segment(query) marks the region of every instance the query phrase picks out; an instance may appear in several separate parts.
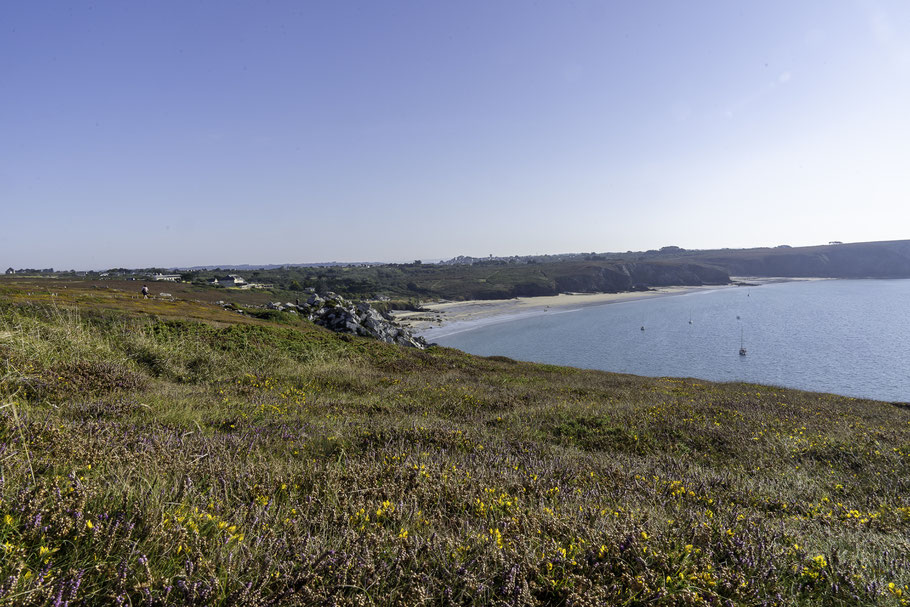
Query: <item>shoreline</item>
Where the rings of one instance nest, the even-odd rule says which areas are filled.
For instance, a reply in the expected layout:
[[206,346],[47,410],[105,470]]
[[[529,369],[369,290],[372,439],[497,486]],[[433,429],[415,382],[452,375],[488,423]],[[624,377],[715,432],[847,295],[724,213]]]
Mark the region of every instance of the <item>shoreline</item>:
[[422,305],[428,311],[393,311],[394,320],[428,340],[484,326],[547,313],[562,313],[589,307],[729,288],[737,285],[712,285],[707,286],[688,286],[662,287],[652,290],[615,293],[568,293],[551,296],[525,297],[505,300],[471,300],[454,302],[448,301]]
[[424,304],[425,311],[392,311],[394,320],[414,333],[430,341],[434,339],[492,324],[496,324],[548,313],[563,313],[588,307],[635,301],[660,297],[673,296],[731,288],[754,287],[773,283],[812,280],[827,280],[816,278],[779,278],[731,277],[731,283],[722,285],[682,286],[658,287],[648,291],[634,291],[615,293],[566,293],[550,296],[523,297],[503,300],[482,300],[446,301]]

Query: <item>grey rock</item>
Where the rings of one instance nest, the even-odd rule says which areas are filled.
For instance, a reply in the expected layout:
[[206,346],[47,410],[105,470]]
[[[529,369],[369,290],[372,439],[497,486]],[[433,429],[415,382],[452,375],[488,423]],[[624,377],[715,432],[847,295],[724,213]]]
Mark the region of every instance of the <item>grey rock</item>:
[[334,293],[328,292],[321,295],[314,292],[305,305],[297,306],[288,303],[281,307],[293,310],[299,310],[300,314],[316,324],[337,332],[373,338],[389,343],[396,343],[400,345],[422,349],[426,347],[426,343],[422,338],[413,336],[410,331],[399,326],[365,302],[353,303]]

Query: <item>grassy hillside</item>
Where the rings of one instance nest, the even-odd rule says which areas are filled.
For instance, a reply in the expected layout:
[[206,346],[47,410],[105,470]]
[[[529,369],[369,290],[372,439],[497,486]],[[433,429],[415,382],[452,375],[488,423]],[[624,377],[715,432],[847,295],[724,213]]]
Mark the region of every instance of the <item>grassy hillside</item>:
[[646,378],[478,357],[439,347],[422,352],[332,333],[280,314],[274,322],[245,318],[206,303],[142,301],[123,293],[70,289],[40,296],[5,282],[0,300],[0,605],[906,605],[910,571],[910,410],[901,406],[754,385]]
[[[506,299],[514,297],[553,295],[566,291],[603,292],[627,291],[648,286],[726,284],[730,277],[718,268],[685,261],[644,261],[628,262],[604,260],[570,261],[561,260],[538,263],[494,261],[470,265],[407,264],[372,266],[294,267],[250,272],[248,278],[273,285],[286,298],[309,287],[322,292],[330,290],[352,298],[371,298],[381,294],[400,300],[415,299]],[[203,283],[213,272],[198,272],[194,279]]]

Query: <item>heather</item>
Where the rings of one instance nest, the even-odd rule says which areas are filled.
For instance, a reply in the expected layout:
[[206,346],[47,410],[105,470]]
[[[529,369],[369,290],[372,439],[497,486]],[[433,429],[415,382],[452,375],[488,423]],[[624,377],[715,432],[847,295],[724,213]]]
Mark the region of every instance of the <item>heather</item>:
[[124,293],[83,291],[33,294],[6,285],[0,300],[0,605],[906,605],[910,576],[910,409],[899,405],[761,386],[668,378],[654,379],[478,357],[439,347],[420,351],[330,332],[282,312],[268,320],[245,317],[203,302],[137,300]]

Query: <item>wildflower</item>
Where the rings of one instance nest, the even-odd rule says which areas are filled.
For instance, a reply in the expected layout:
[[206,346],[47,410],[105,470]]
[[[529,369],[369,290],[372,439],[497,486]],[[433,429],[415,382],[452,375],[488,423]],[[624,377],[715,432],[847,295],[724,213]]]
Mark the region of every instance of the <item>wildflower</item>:
[[91,520],[86,520],[86,525],[88,529],[93,529],[94,526]]

